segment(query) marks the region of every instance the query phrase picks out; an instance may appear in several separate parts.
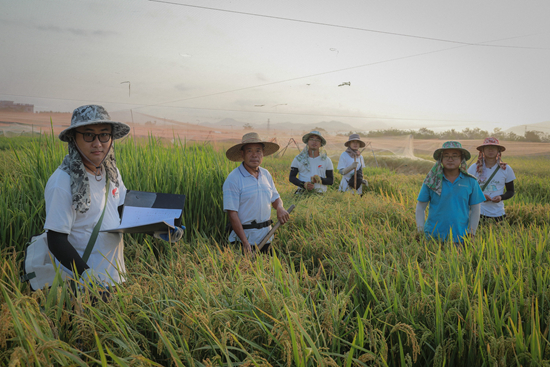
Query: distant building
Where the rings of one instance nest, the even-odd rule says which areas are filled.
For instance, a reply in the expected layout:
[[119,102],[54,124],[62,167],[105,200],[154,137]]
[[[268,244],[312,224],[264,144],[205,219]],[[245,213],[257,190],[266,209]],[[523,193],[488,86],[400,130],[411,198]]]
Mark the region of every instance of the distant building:
[[0,100],[0,111],[3,112],[27,112],[34,113],[34,105],[30,104],[25,104],[15,103],[12,101],[8,101]]

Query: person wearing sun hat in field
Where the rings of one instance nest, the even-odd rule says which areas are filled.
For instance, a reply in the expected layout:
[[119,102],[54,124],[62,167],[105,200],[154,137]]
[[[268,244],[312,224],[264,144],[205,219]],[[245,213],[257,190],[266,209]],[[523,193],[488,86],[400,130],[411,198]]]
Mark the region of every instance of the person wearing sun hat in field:
[[[468,235],[474,236],[479,222],[480,214],[480,205],[485,199],[477,180],[466,171],[466,163],[470,158],[471,154],[456,141],[446,141],[443,146],[435,151],[433,155],[436,162],[425,179],[417,199],[416,214],[417,231],[425,233],[426,237],[442,241],[450,239],[457,245],[464,243],[464,237]],[[428,217],[425,221],[425,210],[429,203],[429,210]],[[451,232],[453,238],[448,238]]]
[[[229,174],[223,185],[223,201],[224,211],[228,213],[229,219],[232,229],[228,239],[230,243],[240,242],[244,253],[256,252],[256,245],[258,245],[271,229],[271,207],[276,208],[278,221],[283,224],[289,220],[289,214],[285,209],[279,194],[276,189],[271,175],[267,170],[261,167],[263,157],[271,155],[278,150],[279,146],[275,143],[262,140],[256,132],[250,132],[243,136],[241,142],[229,148],[225,154],[229,160],[242,163]],[[262,253],[270,253],[270,244],[273,237],[271,237],[261,250]]]
[[477,163],[471,166],[468,170],[469,173],[477,178],[478,182],[482,189],[486,200],[481,205],[481,222],[490,221],[500,222],[504,220],[506,216],[503,201],[509,199],[514,196],[514,181],[516,178],[512,168],[501,160],[501,154],[507,149],[499,143],[498,139],[492,137],[484,139],[484,143],[476,148],[479,152]]
[[[48,248],[59,264],[75,278],[79,276],[98,280],[108,284],[124,282],[125,266],[123,252],[122,234],[103,233],[99,232],[92,251],[87,262],[82,258],[94,227],[106,206],[102,227],[117,227],[120,222],[118,207],[123,205],[126,190],[114,157],[113,141],[127,135],[131,128],[124,123],[111,121],[108,113],[103,107],[95,105],[85,105],[74,110],[70,127],[60,132],[59,139],[68,143],[68,153],[61,164],[48,180],[45,190],[46,218],[44,228],[47,232]],[[106,190],[108,191],[105,205]]]
[[326,140],[319,131],[314,130],[306,134],[302,137],[302,141],[306,144],[305,148],[294,159],[291,164],[291,169],[289,177],[289,181],[298,187],[297,193],[315,190],[316,192],[323,193],[327,191],[327,187],[333,184],[334,180],[333,169],[333,164],[326,152],[320,149],[326,145]]
[[365,163],[363,158],[359,149],[365,147],[366,143],[362,141],[360,135],[356,134],[352,134],[348,137],[348,141],[343,144],[348,148],[341,155],[338,164],[338,172],[343,175],[340,185],[339,190],[344,192],[348,191],[353,193],[362,194],[363,186],[366,186],[367,182],[363,178],[363,167],[365,167]]
[[[68,153],[61,164],[50,177],[45,188],[45,196],[46,218],[44,228],[47,232],[48,249],[62,269],[74,279],[81,278],[87,282],[99,284],[106,287],[123,282],[126,271],[123,252],[124,248],[122,234],[118,233],[95,232],[94,228],[101,220],[100,229],[118,227],[120,223],[120,214],[127,191],[116,163],[114,152],[114,140],[121,139],[129,133],[130,128],[126,123],[112,121],[108,113],[101,105],[85,105],[75,109],[72,115],[70,126],[59,134],[59,139],[68,143]],[[174,235],[174,240],[180,239],[183,232],[178,230]],[[88,247],[88,242],[92,242],[92,247]]]

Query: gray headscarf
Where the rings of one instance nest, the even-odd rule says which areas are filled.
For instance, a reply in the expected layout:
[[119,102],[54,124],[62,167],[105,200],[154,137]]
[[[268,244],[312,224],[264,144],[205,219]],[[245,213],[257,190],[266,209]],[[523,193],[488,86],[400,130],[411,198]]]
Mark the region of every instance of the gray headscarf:
[[[89,210],[91,202],[89,179],[80,154],[73,139],[68,142],[69,152],[65,157],[59,168],[70,176],[70,183],[72,198],[72,205],[75,210],[81,213],[85,213]],[[118,188],[119,186],[119,180],[114,153],[114,140],[108,153],[101,165],[107,174],[109,180]]]

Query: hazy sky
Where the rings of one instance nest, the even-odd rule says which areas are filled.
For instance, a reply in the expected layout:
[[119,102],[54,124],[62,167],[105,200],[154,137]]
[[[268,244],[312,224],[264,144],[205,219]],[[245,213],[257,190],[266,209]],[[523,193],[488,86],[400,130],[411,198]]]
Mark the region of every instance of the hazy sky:
[[482,127],[486,129],[550,121],[550,1],[372,1],[368,0],[312,1],[185,0],[169,2],[149,1],[84,1],[0,0],[0,99],[36,104],[36,109],[70,111],[81,104],[100,103],[110,110],[127,109],[188,122],[217,121],[227,116],[250,123],[309,122],[336,120],[367,129],[379,127],[414,128]]

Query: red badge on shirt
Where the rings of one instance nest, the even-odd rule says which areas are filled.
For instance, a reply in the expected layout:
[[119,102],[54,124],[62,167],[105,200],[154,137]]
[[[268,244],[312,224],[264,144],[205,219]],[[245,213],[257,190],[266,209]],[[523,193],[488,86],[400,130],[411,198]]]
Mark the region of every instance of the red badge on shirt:
[[119,192],[118,188],[115,188],[112,190],[112,194],[113,198],[117,198],[119,193]]

